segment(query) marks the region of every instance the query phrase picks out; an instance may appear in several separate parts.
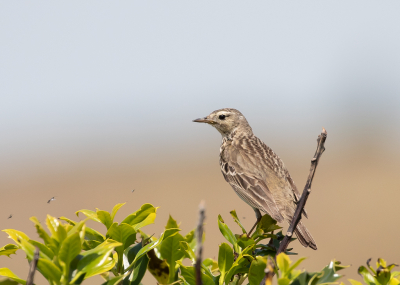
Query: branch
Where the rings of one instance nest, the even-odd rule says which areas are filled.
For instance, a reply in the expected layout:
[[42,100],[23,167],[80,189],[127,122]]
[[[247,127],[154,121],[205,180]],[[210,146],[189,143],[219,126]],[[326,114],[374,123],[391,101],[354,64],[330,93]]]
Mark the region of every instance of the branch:
[[199,219],[196,231],[196,238],[197,242],[196,249],[196,260],[195,269],[196,285],[201,285],[203,284],[201,276],[202,255],[203,247],[202,243],[203,231],[203,227],[205,216],[205,205],[204,201],[201,201],[199,207]]
[[39,248],[37,247],[35,248],[34,257],[30,264],[30,267],[27,280],[26,283],[26,285],[33,285],[34,277],[37,266],[38,261],[39,257]]
[[318,137],[317,141],[318,143],[316,151],[313,158],[312,157],[311,163],[310,172],[305,186],[301,197],[297,205],[297,207],[286,235],[280,244],[279,248],[277,252],[277,255],[282,252],[285,252],[287,248],[294,231],[298,224],[301,219],[301,216],[309,195],[311,191],[311,186],[316,169],[320,158],[325,149],[324,144],[327,137],[327,131],[323,128],[321,133]]

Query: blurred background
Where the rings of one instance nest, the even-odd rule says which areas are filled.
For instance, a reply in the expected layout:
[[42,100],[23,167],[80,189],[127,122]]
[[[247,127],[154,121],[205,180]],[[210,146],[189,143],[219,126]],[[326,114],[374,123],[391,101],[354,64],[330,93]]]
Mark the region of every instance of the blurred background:
[[[255,220],[253,210],[239,199],[221,175],[218,162],[220,134],[210,126],[192,123],[192,120],[224,107],[237,108],[246,116],[255,133],[283,159],[299,189],[303,189],[322,126],[327,129],[326,151],[321,159],[307,206],[309,218],[305,223],[317,242],[319,250],[304,249],[297,241],[292,244],[299,255],[308,257],[302,266],[310,270],[322,269],[333,258],[354,266],[344,271],[345,277],[360,280],[356,269],[369,258],[385,258],[389,263],[400,262],[399,228],[400,170],[400,32],[399,1],[200,1],[98,1],[2,1],[0,5],[0,191],[1,198],[0,229],[11,228],[24,231],[32,238],[38,238],[29,217],[36,216],[43,222],[46,214],[73,218],[76,210],[98,208],[110,211],[116,203],[127,202],[117,215],[117,221],[147,202],[159,207],[156,223],[143,229],[149,234],[159,236],[170,214],[180,222],[184,233],[194,228],[197,221],[197,207],[201,199],[206,200],[207,214],[205,257],[217,257],[218,245],[224,240],[217,227],[217,215],[221,214],[232,228],[239,232],[228,212],[235,209],[245,225],[249,229]],[[29,267],[21,251],[11,257],[0,256],[0,267],[9,267],[21,277],[26,278]],[[5,233],[0,233],[0,247],[10,242]],[[146,276],[143,284],[156,284],[152,276]],[[99,277],[86,284],[101,284]],[[37,273],[37,283],[44,282]],[[98,224],[89,224],[104,231]]]

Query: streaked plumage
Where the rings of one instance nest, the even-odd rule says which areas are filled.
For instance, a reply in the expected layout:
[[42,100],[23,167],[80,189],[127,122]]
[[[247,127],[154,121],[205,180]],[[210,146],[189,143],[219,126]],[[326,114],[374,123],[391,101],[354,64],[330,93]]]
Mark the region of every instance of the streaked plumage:
[[[253,135],[252,129],[245,118],[238,110],[227,108],[214,111],[205,118],[194,120],[196,122],[203,122],[213,125],[222,135],[222,143],[220,149],[220,165],[222,173],[225,179],[232,187],[238,196],[255,210],[257,218],[260,216],[260,211],[267,213],[273,218],[279,222],[285,221],[290,223],[296,209],[296,203],[301,196],[282,160],[265,144],[260,139]],[[295,232],[301,244],[306,247],[317,249],[315,242],[305,226],[300,222],[296,228]]]

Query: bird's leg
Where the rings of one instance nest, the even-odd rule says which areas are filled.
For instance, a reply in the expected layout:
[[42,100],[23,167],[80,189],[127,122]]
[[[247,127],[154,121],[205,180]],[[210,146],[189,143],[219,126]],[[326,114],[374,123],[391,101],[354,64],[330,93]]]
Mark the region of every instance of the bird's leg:
[[252,232],[261,220],[262,216],[260,211],[258,209],[254,208],[253,209],[255,212],[257,220],[256,222],[248,233],[247,236],[250,237]]

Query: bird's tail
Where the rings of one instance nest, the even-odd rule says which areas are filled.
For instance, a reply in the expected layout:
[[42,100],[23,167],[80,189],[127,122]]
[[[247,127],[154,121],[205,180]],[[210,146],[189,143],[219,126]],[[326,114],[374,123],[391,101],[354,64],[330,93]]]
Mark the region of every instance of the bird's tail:
[[298,224],[296,230],[295,228],[295,233],[300,243],[305,247],[309,247],[315,250],[317,249],[317,246],[312,236],[307,229],[302,223],[301,220]]

